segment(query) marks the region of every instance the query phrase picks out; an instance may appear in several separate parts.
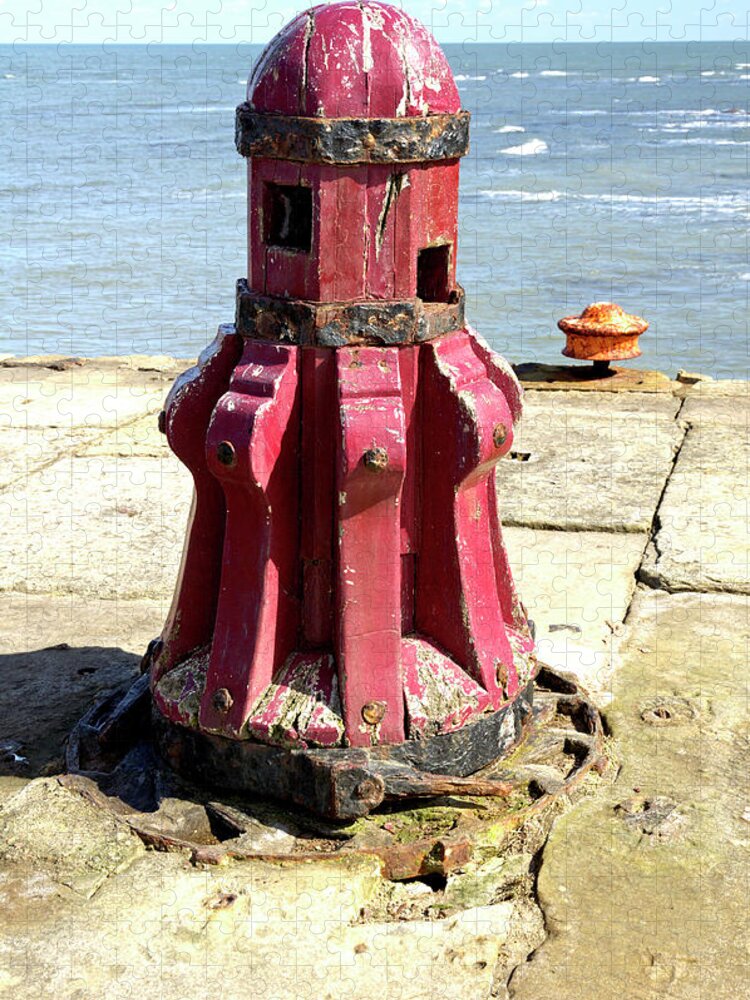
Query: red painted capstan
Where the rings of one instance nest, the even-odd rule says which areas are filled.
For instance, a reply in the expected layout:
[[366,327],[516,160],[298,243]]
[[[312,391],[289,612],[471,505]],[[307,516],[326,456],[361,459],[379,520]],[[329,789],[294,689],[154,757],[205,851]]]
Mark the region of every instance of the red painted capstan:
[[[178,379],[167,400],[164,422],[170,445],[194,475],[195,500],[173,607],[151,657],[153,697],[164,718],[194,732],[227,737],[226,746],[313,748],[438,746],[429,739],[511,711],[510,732],[473,756],[475,770],[517,737],[535,667],[533,640],[514,590],[498,519],[494,466],[510,449],[522,395],[511,369],[463,323],[463,292],[455,280],[459,159],[468,149],[468,126],[446,58],[424,27],[402,12],[379,1],[322,5],[297,17],[266,47],[249,80],[247,102],[238,108],[236,146],[248,160],[248,279],[238,282],[236,325],[225,326],[194,368]],[[439,755],[424,769],[469,774]],[[365,783],[355,795],[372,806],[382,794]],[[265,791],[294,799],[293,791],[270,787]]]

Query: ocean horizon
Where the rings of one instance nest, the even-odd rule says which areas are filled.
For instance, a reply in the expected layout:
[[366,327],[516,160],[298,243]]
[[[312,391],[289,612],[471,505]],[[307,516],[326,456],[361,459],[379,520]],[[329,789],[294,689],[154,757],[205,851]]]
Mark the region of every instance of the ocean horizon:
[[[472,112],[472,150],[462,163],[458,276],[466,290],[468,321],[511,361],[557,363],[564,340],[555,322],[597,300],[611,300],[651,321],[641,340],[643,357],[632,364],[674,373],[681,367],[720,377],[750,378],[748,208],[750,42],[676,42],[482,44],[444,45],[466,108]],[[36,45],[0,46],[0,102],[5,172],[0,182],[1,351],[16,354],[165,354],[192,357],[213,337],[218,324],[233,319],[235,280],[246,273],[245,169],[234,147],[234,113],[260,45]]]

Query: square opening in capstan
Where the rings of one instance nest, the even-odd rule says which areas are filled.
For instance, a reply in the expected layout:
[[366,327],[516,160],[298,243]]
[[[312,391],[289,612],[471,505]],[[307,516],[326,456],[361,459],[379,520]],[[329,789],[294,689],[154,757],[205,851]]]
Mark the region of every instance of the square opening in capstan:
[[418,254],[417,265],[417,296],[425,302],[448,302],[450,295],[450,283],[449,279],[451,244],[442,244],[421,249]]
[[312,243],[312,190],[308,187],[297,185],[285,185],[270,183],[266,185],[264,211],[264,242],[268,245],[303,252],[310,252]]

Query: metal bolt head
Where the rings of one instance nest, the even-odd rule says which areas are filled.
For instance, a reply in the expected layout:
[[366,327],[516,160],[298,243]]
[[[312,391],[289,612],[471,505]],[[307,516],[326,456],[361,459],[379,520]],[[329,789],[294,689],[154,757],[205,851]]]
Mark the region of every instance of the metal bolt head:
[[355,788],[353,792],[354,797],[369,804],[372,809],[381,803],[384,796],[384,781],[377,775],[369,775],[363,778]]
[[361,711],[362,716],[365,722],[370,725],[378,725],[384,718],[387,711],[387,706],[386,702],[380,701],[371,701],[364,704]]
[[212,703],[215,710],[222,714],[226,714],[231,708],[233,704],[233,697],[227,688],[220,688],[215,691],[212,699]]
[[375,472],[380,472],[386,469],[389,461],[387,451],[381,447],[374,447],[366,451],[363,456],[363,463],[368,470]]
[[508,436],[508,429],[505,424],[499,423],[494,427],[493,434],[493,442],[496,448],[502,447],[506,441]]
[[217,447],[216,452],[216,456],[219,463],[227,467],[233,467],[237,461],[236,451],[232,443],[228,441],[221,441]]

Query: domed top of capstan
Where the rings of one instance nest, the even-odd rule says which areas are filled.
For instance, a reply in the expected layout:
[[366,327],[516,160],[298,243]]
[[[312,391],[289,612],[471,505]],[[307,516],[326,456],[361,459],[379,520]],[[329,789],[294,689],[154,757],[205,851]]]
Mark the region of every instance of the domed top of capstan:
[[401,118],[458,113],[461,101],[447,59],[430,32],[418,21],[397,8],[377,0],[346,1],[316,6],[297,16],[272,39],[257,62],[247,85],[247,103],[253,111],[280,115],[328,118]]

